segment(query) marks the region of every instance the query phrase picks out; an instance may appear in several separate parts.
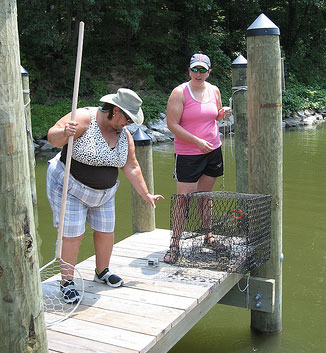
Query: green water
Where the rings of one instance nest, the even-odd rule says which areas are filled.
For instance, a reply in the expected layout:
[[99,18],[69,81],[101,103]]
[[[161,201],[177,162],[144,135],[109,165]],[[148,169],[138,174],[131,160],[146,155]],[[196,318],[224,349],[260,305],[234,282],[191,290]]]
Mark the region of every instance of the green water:
[[[326,126],[320,126],[315,129],[288,132],[284,132],[284,163],[283,250],[284,254],[283,273],[283,329],[281,333],[267,336],[254,334],[250,329],[250,310],[217,305],[169,352],[174,353],[247,353],[251,352],[266,353],[326,353],[326,225],[325,218],[326,196]],[[174,162],[172,143],[153,147],[154,184],[156,193],[164,194],[166,200],[157,203],[156,214],[156,227],[169,229],[169,202],[171,194],[175,193],[175,183],[172,178]],[[47,158],[37,158],[37,183],[39,222],[38,233],[42,241],[41,250],[42,262],[46,263],[54,257],[56,233],[52,225],[52,215],[46,197],[45,186],[46,164]],[[125,238],[132,233],[131,218],[130,185],[120,172],[121,183],[117,194],[116,207],[117,220],[115,234],[116,242]],[[233,157],[234,144],[228,139],[224,142],[225,150],[225,169],[224,190],[235,191],[235,165]],[[88,230],[81,247],[79,261],[93,255],[92,233]],[[223,186],[223,179],[217,181],[216,190],[221,190]]]

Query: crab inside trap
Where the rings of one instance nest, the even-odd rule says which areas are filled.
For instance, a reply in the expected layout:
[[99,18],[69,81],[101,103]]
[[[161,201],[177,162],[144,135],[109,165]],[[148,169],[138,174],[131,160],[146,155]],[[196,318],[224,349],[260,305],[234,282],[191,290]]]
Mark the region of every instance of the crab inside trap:
[[171,252],[177,255],[176,265],[190,267],[195,267],[228,272],[246,273],[258,267],[267,261],[270,256],[271,226],[271,195],[249,194],[230,192],[201,192],[189,194],[172,195],[170,208]]

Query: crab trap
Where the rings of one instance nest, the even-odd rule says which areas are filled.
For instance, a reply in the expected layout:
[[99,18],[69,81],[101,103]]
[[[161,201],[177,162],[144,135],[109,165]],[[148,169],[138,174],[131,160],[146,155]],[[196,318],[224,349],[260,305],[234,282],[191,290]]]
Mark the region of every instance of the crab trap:
[[181,266],[209,269],[227,272],[246,273],[258,267],[267,261],[270,257],[271,227],[271,195],[248,194],[229,192],[201,192],[189,194],[172,195],[171,199],[170,216],[171,237],[170,254],[171,262]]

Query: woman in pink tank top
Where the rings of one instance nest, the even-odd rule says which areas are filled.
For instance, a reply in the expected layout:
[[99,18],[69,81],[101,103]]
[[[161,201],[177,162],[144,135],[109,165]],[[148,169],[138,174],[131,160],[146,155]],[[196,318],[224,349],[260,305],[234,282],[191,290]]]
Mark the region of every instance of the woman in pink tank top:
[[[174,88],[169,98],[167,106],[167,124],[169,129],[175,136],[174,142],[175,154],[175,164],[174,177],[177,183],[177,194],[186,194],[196,192],[211,192],[215,184],[217,177],[223,175],[223,164],[220,139],[219,134],[218,121],[233,114],[230,107],[222,107],[220,90],[206,81],[211,71],[211,63],[209,57],[203,54],[194,54],[190,60],[189,72],[190,80]],[[186,220],[187,206],[181,197],[175,205],[173,219],[178,219],[178,224],[172,224],[173,234],[171,238],[170,248],[163,260],[168,263],[176,263],[179,253],[179,242]],[[210,216],[204,213],[205,205],[200,205],[199,212],[205,228],[209,229]],[[211,232],[207,232],[203,241],[210,245],[216,242]]]

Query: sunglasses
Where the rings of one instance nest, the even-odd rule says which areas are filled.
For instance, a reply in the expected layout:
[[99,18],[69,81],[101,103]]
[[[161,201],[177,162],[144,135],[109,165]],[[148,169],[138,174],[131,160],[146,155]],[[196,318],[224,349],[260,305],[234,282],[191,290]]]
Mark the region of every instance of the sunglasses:
[[125,118],[128,124],[129,123],[133,123],[133,121],[122,109],[121,111]]
[[198,68],[194,67],[190,69],[192,70],[191,71],[195,73],[199,72],[200,73],[202,74],[207,72],[208,70],[205,68]]

